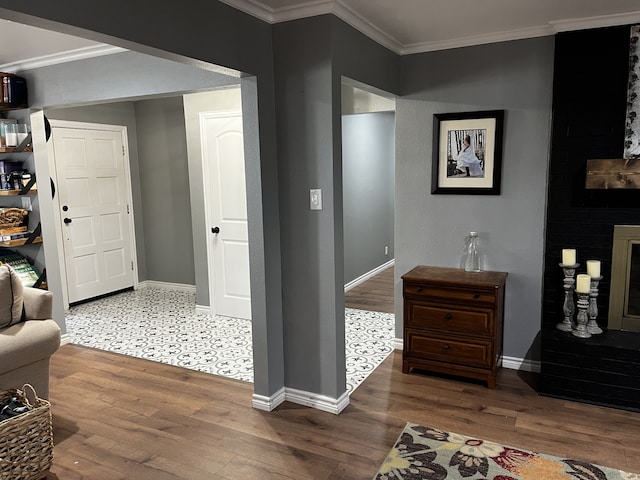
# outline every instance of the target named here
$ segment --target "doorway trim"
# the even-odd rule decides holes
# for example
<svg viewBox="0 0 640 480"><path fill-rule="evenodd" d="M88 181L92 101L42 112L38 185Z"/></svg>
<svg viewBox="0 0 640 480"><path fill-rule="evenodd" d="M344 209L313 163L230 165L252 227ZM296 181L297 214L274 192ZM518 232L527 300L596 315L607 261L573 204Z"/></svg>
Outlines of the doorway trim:
<svg viewBox="0 0 640 480"><path fill-rule="evenodd" d="M126 187L126 195L129 212L129 218L131 257L133 264L133 288L138 290L138 262L137 257L132 187L127 126L116 125L49 119L52 130L65 128L87 130L97 130L121 133L124 150L123 155L123 164ZM56 233L56 245L58 253L59 266L63 284L62 292L63 307L65 311L69 310L67 275L63 240L61 208L59 194L53 199L54 211L54 222ZM47 149L49 168L56 186L59 184L53 141L48 141Z"/></svg>

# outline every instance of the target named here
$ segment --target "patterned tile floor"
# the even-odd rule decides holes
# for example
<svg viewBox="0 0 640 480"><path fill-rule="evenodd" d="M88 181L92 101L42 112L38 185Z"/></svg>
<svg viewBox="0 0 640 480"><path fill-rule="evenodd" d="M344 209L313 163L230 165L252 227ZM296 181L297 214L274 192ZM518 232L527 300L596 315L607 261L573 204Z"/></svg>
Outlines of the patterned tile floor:
<svg viewBox="0 0 640 480"><path fill-rule="evenodd" d="M135 290L72 307L66 317L67 327L72 343L146 359L253 383L251 322L247 320L199 314L195 314L195 293L152 287ZM347 383L348 393L353 392L364 380L393 350L394 326L394 315L346 308L345 317Z"/></svg>

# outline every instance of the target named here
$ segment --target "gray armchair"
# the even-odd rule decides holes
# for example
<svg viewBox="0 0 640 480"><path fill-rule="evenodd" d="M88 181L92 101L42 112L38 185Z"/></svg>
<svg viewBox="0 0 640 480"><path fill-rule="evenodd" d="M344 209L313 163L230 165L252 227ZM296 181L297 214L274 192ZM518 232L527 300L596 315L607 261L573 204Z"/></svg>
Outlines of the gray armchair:
<svg viewBox="0 0 640 480"><path fill-rule="evenodd" d="M48 291L25 287L23 293L25 321L0 329L0 390L11 388L21 388L26 383L32 384L40 398L49 398L49 367L51 355L59 348L61 334L60 329L55 321L51 319L53 295Z"/></svg>

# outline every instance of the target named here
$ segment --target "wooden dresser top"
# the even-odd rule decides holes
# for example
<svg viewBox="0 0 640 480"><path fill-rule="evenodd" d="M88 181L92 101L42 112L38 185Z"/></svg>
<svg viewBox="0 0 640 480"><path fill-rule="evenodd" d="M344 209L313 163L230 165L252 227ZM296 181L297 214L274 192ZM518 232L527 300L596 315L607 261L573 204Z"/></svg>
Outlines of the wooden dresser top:
<svg viewBox="0 0 640 480"><path fill-rule="evenodd" d="M441 267L418 266L400 277L405 281L412 282L432 282L447 285L454 285L458 286L462 285L491 287L498 288L504 285L508 274L504 272L483 271L481 272L467 272L462 269Z"/></svg>

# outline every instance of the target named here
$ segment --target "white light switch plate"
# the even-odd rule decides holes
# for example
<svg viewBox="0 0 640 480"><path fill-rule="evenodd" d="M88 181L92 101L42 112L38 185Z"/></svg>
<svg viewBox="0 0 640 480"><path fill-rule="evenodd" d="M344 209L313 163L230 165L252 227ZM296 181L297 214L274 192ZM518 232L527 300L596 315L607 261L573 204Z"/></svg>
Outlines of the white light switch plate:
<svg viewBox="0 0 640 480"><path fill-rule="evenodd" d="M310 192L310 209L313 210L322 210L322 193L321 189L311 189Z"/></svg>

